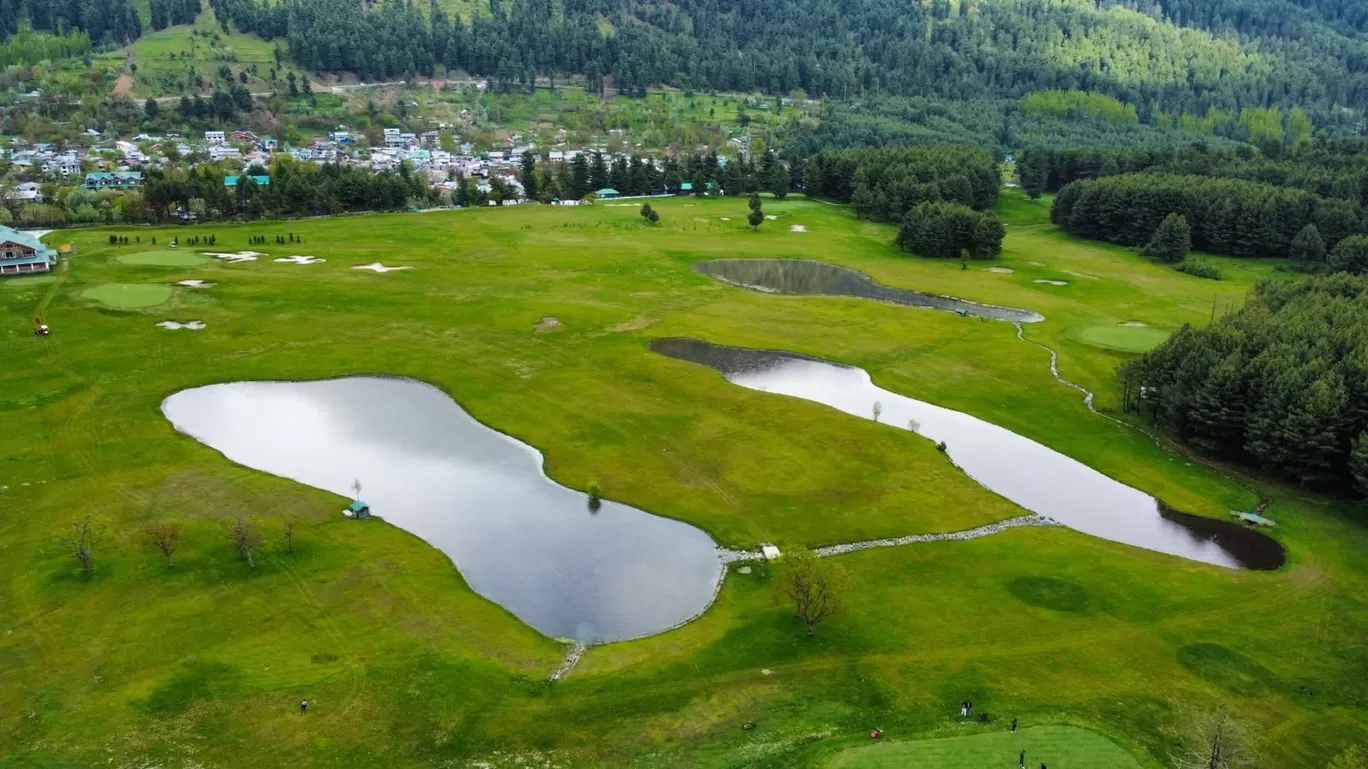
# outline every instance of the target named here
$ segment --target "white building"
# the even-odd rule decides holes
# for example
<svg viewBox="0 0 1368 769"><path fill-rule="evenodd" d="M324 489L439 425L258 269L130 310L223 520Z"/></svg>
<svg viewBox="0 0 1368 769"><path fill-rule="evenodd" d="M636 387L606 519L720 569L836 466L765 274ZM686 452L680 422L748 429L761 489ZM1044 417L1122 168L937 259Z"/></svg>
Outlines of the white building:
<svg viewBox="0 0 1368 769"><path fill-rule="evenodd" d="M212 145L222 145L226 143L226 136L225 132L220 130L221 131L206 131L204 135L205 141Z"/></svg>
<svg viewBox="0 0 1368 769"><path fill-rule="evenodd" d="M237 148L219 144L212 146L208 149L208 154L211 161L216 162L231 158L239 158L242 154Z"/></svg>
<svg viewBox="0 0 1368 769"><path fill-rule="evenodd" d="M9 197L12 200L23 202L43 202L43 197L39 183L33 182L25 182L17 185Z"/></svg>

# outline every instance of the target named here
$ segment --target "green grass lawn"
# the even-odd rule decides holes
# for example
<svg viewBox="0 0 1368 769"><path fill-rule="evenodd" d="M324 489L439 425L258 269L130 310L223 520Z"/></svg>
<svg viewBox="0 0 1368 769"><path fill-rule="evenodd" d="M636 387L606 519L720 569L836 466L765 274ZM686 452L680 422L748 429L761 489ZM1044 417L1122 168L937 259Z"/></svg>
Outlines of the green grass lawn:
<svg viewBox="0 0 1368 769"><path fill-rule="evenodd" d="M121 254L116 257L117 261L124 264L139 266L153 266L176 267L198 266L209 263L208 258L189 251L163 250L129 254Z"/></svg>
<svg viewBox="0 0 1368 769"><path fill-rule="evenodd" d="M138 309L159 305L169 301L174 291L169 286L154 284L135 284L107 283L86 289L81 294L84 298L98 302L107 307L123 310Z"/></svg>
<svg viewBox="0 0 1368 769"><path fill-rule="evenodd" d="M1018 766L1021 751L1025 750L1028 768L1043 765L1058 769L1140 769L1141 765L1129 753L1107 738L1091 730L1069 726L1044 726L1020 729L1014 735L1000 724L987 733L904 742L890 740L869 746L850 749L838 754L828 765L832 769L889 769L911 767L918 769L994 769Z"/></svg>
<svg viewBox="0 0 1368 769"><path fill-rule="evenodd" d="M634 207L539 207L121 231L131 237L216 236L219 251L251 249L249 238L295 232L324 263L304 268L261 260L196 268L215 289L175 293L173 318L205 320L205 331L172 334L86 298L132 278L107 230L81 230L54 283L0 294L0 753L14 766L153 765L352 767L509 766L823 766L878 726L914 751L917 737L945 737L959 701L1025 722L1088 725L1148 769L1162 766L1190 709L1229 708L1260 737L1268 767L1320 767L1349 743L1368 741L1368 711L1355 704L1368 680L1368 537L1362 508L1264 482L1290 565L1273 574L1230 571L1103 541L1060 528L1018 529L985 538L852 553L833 562L845 573L845 611L805 638L767 569L731 570L714 606L695 622L654 637L591 649L565 681L545 683L565 650L473 593L441 553L382 521L348 522L335 496L238 466L166 424L158 404L179 389L229 380L311 379L365 372L415 377L442 387L478 419L542 450L548 475L573 488L597 478L610 498L699 526L727 547L769 542L815 544L972 527L1023 512L954 469L928 440L808 402L734 387L710 369L649 353L649 340L673 335L805 353L864 367L880 386L1005 425L1187 511L1219 517L1255 504L1254 493L1087 411L1077 393L1052 379L1045 351L1019 342L1011 325L852 298L766 295L713 282L689 269L698 259L745 256L816 258L862 270L885 284L1034 309L1047 317L1024 333L1060 351L1062 374L1096 389L1103 409L1118 402L1112 371L1128 354L1087 344L1082 331L1136 320L1168 332L1235 304L1273 264L1224 260L1225 281L1201 281L1118 248L1074 240L1041 223L1011 225L997 273L897 254L893 226L856 220L848 208L765 198L765 211L779 218L750 231L745 199L653 201L662 224L646 226ZM108 524L89 579L54 539L87 513ZM265 538L253 571L233 556L223 521L241 511L259 519ZM187 533L171 570L143 541L142 527L160 519L179 521ZM383 275L349 269L379 259L416 269ZM58 331L44 340L29 335L37 315ZM285 551L284 520L298 521L295 552ZM560 319L556 334L534 330L546 315ZM1032 283L1066 276L1065 288Z"/></svg>
<svg viewBox="0 0 1368 769"><path fill-rule="evenodd" d="M1115 326L1094 326L1081 329L1078 337L1086 343L1099 347L1131 353L1141 353L1154 348L1167 339L1171 333L1164 330L1138 326L1113 325Z"/></svg>

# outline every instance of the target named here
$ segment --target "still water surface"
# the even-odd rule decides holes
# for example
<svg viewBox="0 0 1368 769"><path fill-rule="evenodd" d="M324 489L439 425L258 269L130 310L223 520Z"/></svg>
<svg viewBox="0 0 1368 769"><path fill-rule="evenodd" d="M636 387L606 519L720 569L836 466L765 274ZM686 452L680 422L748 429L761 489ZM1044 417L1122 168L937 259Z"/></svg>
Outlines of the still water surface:
<svg viewBox="0 0 1368 769"><path fill-rule="evenodd" d="M969 415L926 403L875 386L865 370L789 353L720 346L694 339L656 339L650 349L667 356L709 366L721 372L730 382L748 388L816 401L861 418L876 419L892 426L913 431L933 441L946 443L949 459L980 484L1028 510L1045 515L1066 526L1097 537L1222 566L1253 569L1275 569L1282 565L1285 555L1282 546L1272 538L1241 525L1169 510L1149 495L1121 483L1073 459L1008 430Z"/></svg>
<svg viewBox="0 0 1368 769"><path fill-rule="evenodd" d="M591 512L584 494L558 485L543 474L539 451L477 422L440 389L411 379L351 377L327 381L227 383L185 390L165 399L162 410L175 427L238 463L348 497L354 478L363 484L362 496L375 514L431 543L449 556L472 588L547 635L599 643L657 633L698 616L711 603L723 571L714 541L698 528L607 500Z"/></svg>
<svg viewBox="0 0 1368 769"><path fill-rule="evenodd" d="M828 295L866 298L906 305L957 312L966 315L1006 321L1032 323L1044 320L1042 315L1028 310L982 304L947 296L885 286L862 272L817 261L781 258L777 259L758 258L754 259L722 259L700 262L693 265L694 269L704 275L726 283L769 293L804 295Z"/></svg>

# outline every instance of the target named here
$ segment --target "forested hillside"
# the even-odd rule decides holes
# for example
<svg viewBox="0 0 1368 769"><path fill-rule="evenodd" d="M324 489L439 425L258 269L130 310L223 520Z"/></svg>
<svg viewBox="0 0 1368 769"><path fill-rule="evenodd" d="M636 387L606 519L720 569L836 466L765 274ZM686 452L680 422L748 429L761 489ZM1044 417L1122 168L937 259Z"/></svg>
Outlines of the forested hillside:
<svg viewBox="0 0 1368 769"><path fill-rule="evenodd" d="M621 4L607 0L516 0L492 3L468 25L440 11L391 1L372 11L354 0L211 0L220 17L269 38L287 38L298 63L319 71L352 71L366 78L432 73L438 64L496 78L503 82L527 81L535 74L585 74L595 86L602 75L612 74L615 87L630 91L661 83L729 90L786 93L794 89L840 98L873 93L934 95L944 98L1016 97L1041 89L1078 89L1108 94L1138 107L1137 119L1148 121L1155 104L1166 113L1204 114L1211 104L1228 109L1301 105L1328 114L1336 104L1362 109L1368 101L1368 50L1362 13L1348 0L1327 0L1305 7L1291 0L1224 0L1211 4L1021 0L901 2L894 0L778 0L764 4L724 0L685 0Z"/></svg>
<svg viewBox="0 0 1368 769"><path fill-rule="evenodd" d="M1244 308L1204 329L1185 327L1157 349L1125 366L1121 374L1135 404L1180 439L1214 457L1256 460L1261 466L1313 487L1347 488L1352 482L1368 490L1368 335L1368 278L1338 275L1295 282L1269 281L1259 284Z"/></svg>

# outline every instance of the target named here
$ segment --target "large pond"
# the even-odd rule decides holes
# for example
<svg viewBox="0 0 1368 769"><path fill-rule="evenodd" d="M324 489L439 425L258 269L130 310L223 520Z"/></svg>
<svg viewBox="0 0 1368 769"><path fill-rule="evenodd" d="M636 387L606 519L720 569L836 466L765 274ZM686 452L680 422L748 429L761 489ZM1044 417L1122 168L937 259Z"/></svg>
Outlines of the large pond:
<svg viewBox="0 0 1368 769"><path fill-rule="evenodd" d="M207 386L179 392L164 400L163 411L175 427L238 463L348 497L355 479L375 514L431 543L449 556L472 588L547 635L598 643L658 633L697 616L711 603L724 571L714 541L697 528L607 500L591 511L584 494L562 487L544 475L539 451L477 422L440 389L417 381L397 378L353 377L312 382L244 382Z"/></svg>
<svg viewBox="0 0 1368 769"><path fill-rule="evenodd" d="M722 259L705 261L694 264L694 269L704 275L729 284L769 293L804 295L826 295L868 298L900 304L956 312L966 315L1005 321L1031 323L1045 320L1042 315L1029 310L982 304L952 297L885 286L862 272L817 261L781 258L777 259L758 258L754 259Z"/></svg>
<svg viewBox="0 0 1368 769"><path fill-rule="evenodd" d="M946 443L949 458L978 483L1023 507L1077 530L1102 538L1222 566L1253 569L1276 569L1284 563L1285 551L1276 540L1244 526L1169 510L1154 498L1029 439L972 416L909 398L875 386L865 370L789 353L720 346L694 339L657 339L650 348L666 356L710 366L739 386L819 402L847 413L913 431L933 441Z"/></svg>

